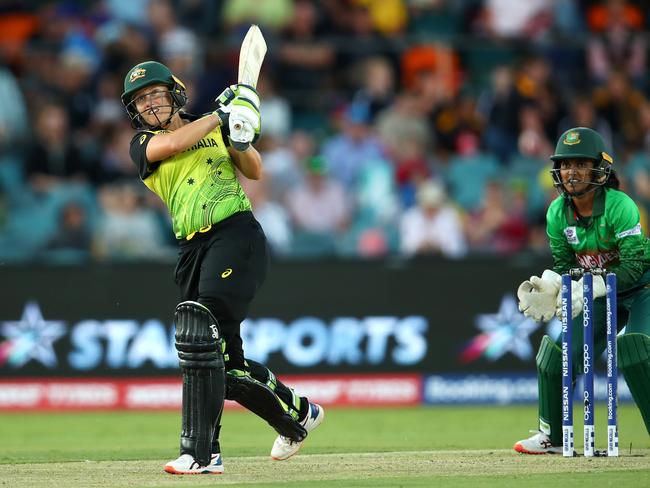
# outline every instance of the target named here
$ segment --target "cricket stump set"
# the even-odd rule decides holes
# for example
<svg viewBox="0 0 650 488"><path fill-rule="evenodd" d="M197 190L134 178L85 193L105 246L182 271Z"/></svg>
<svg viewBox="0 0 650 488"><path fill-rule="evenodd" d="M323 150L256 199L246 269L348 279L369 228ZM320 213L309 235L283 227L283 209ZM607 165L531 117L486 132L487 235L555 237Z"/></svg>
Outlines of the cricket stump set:
<svg viewBox="0 0 650 488"><path fill-rule="evenodd" d="M606 287L606 351L607 373L607 456L618 457L617 401L617 354L616 349L617 327L617 288L616 275L600 269L585 270L575 269L562 275L561 299L562 303L561 338L562 360L562 399L563 457L575 457L574 444L572 360L572 314L571 305L572 277L583 277L583 345L582 350L584 418L584 456L589 457L606 455L595 449L594 409L595 405L594 390L594 354L593 307L594 303L593 292L593 275L599 275L605 277Z"/></svg>

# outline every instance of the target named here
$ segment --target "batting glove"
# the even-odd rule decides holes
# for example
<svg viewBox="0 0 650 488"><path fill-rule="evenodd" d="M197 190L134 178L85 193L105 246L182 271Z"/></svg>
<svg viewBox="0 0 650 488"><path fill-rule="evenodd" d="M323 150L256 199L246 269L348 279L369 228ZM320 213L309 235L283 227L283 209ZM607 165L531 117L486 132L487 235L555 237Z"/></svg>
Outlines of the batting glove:
<svg viewBox="0 0 650 488"><path fill-rule="evenodd" d="M261 118L259 110L249 99L241 97L236 97L229 106L230 110L229 119L229 138L232 145L237 151L245 151L254 142L259 138L261 126Z"/></svg>
<svg viewBox="0 0 650 488"><path fill-rule="evenodd" d="M237 97L232 87L228 87L222 91L222 92L215 100L217 103L218 108L212 113L216 114L219 117L221 122L220 125L224 126L228 124L230 108L230 103Z"/></svg>
<svg viewBox="0 0 650 488"><path fill-rule="evenodd" d="M233 147L239 151L244 151L259 138L261 126L261 120L259 107L260 103L259 95L253 87L243 84L236 84L228 87L217 97L216 101L219 107L215 112L220 117L222 126L228 124L230 134L229 139Z"/></svg>
<svg viewBox="0 0 650 488"><path fill-rule="evenodd" d="M242 98L246 99L252 103L259 111L260 103L260 98L258 93L255 88L248 85L242 84L236 84L229 87L233 92L237 98Z"/></svg>

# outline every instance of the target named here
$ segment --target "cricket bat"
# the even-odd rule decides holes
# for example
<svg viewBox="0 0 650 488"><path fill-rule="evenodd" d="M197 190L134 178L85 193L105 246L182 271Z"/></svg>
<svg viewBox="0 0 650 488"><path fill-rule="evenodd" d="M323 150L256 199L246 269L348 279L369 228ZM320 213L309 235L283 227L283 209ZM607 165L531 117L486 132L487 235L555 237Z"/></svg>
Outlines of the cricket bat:
<svg viewBox="0 0 650 488"><path fill-rule="evenodd" d="M261 67L267 50L267 46L263 36L258 26L253 23L249 29L244 39L240 50L238 76L238 83L246 84L251 86L256 87Z"/></svg>
<svg viewBox="0 0 650 488"><path fill-rule="evenodd" d="M238 83L249 85L255 88L257 84L262 64L267 50L267 46L264 38L258 26L253 23L249 29L242 43L239 56L238 79ZM234 126L237 128L237 121Z"/></svg>

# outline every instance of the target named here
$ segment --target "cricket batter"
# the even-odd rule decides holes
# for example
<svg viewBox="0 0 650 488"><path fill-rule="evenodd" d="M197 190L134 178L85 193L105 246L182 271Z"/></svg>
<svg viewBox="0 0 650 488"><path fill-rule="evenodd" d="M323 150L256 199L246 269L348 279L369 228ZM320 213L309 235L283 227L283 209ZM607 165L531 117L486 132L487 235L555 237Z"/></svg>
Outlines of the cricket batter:
<svg viewBox="0 0 650 488"><path fill-rule="evenodd" d="M219 96L217 111L199 117L182 110L187 101L185 86L164 64L148 60L136 65L127 73L121 98L134 127L139 130L132 139L130 153L144 184L161 198L169 209L180 251L174 280L180 289L181 301L175 311L175 340L183 377L182 426L179 458L165 465L165 471L174 474L218 474L224 472L219 441L220 422L224 399L234 400L268 422L279 434L272 447L271 458L282 461L296 453L309 432L324 420L324 409L281 383L263 364L245 359L239 327L265 278L268 261L267 242L262 228L252 214L251 205L238 180L237 170L246 178L257 180L262 176L262 158L252 145L259 137L261 125L258 93L247 85L232 85Z"/></svg>
<svg viewBox="0 0 650 488"><path fill-rule="evenodd" d="M561 275L573 268L602 268L617 275L618 307L617 312L619 329L626 325L625 332L617 341L619 366L650 434L650 241L645 237L641 228L639 211L632 199L618 189L619 181L612 170L613 160L606 150L602 136L590 128L578 127L564 132L558 140L555 152L550 158L553 162L552 177L560 195L551 203L547 212L547 231L553 258L553 270L545 270L541 277L534 276L520 285L518 290L519 308L527 316L539 321L549 321L554 314L561 317ZM517 452L528 454L562 453L561 386L561 360L560 337L555 342L545 335L536 356L539 396L539 431L530 438L518 441L513 447ZM593 275L594 308L594 349L596 358L602 354L606 346L605 284L602 276ZM582 337L582 279L572 282L573 337ZM582 340L573 340L572 351L574 383L582 364Z"/></svg>

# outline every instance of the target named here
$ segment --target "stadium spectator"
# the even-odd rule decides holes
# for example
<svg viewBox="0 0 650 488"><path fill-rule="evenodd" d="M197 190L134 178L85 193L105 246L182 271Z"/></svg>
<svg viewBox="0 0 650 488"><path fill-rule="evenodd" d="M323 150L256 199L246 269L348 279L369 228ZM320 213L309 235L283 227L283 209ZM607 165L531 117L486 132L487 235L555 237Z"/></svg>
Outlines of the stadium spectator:
<svg viewBox="0 0 650 488"><path fill-rule="evenodd" d="M618 131L614 134L613 143L617 154L623 155L630 151L636 151L642 147L644 138L640 116L641 109L648 102L643 93L633 87L625 73L620 71L613 71L609 76L605 85L596 89L594 93L594 103L597 113L607 121L611 127L616 127Z"/></svg>
<svg viewBox="0 0 650 488"><path fill-rule="evenodd" d="M501 172L498 162L494 156L481 150L480 141L474 134L468 133L460 137L458 142L457 153L451 157L444 177L452 199L466 211L473 211L479 206L484 196L486 184L490 181L496 179Z"/></svg>
<svg viewBox="0 0 650 488"><path fill-rule="evenodd" d="M367 60L381 56L390 57L393 64L397 63L396 49L392 49L392 41L381 34L373 14L376 10L376 4L394 4L393 0L384 1L351 1L346 7L344 15L345 28L343 32L343 37L338 40L336 53L338 70L343 76L338 77L338 82L343 88L352 89L356 84L356 79L359 73L359 69ZM393 16L394 20L400 21Z"/></svg>
<svg viewBox="0 0 650 488"><path fill-rule="evenodd" d="M40 193L45 192L69 180L87 180L87 172L80 152L71 139L69 129L69 115L63 106L55 103L50 103L40 107L36 115L35 130L34 138L28 148L28 154L26 160L26 173L30 185L34 191Z"/></svg>
<svg viewBox="0 0 650 488"><path fill-rule="evenodd" d="M483 140L486 150L496 155L501 162L507 162L516 150L516 135L518 131L518 122L517 117L519 104L514 85L514 73L512 68L508 66L499 66L492 71L490 87L482 91L477 102L477 112L485 122L485 129Z"/></svg>
<svg viewBox="0 0 650 488"><path fill-rule="evenodd" d="M5 68L0 64L0 147L4 152L12 147L15 148L16 144L25 142L28 132L28 119L27 108L21 91L16 78L11 71Z"/></svg>
<svg viewBox="0 0 650 488"><path fill-rule="evenodd" d="M370 123L374 123L378 113L387 108L392 104L395 94L395 76L393 67L387 58L383 57L374 57L366 60L363 65L363 76L360 89L356 92L353 98L353 104L362 104L368 106Z"/></svg>
<svg viewBox="0 0 650 488"><path fill-rule="evenodd" d="M579 94L571 100L569 113L560 120L557 132L558 136L567 130L572 127L587 127L592 128L601 134L605 141L607 147L613 147L612 141L613 133L612 128L606 119L598 114L594 107L590 96Z"/></svg>
<svg viewBox="0 0 650 488"><path fill-rule="evenodd" d="M327 164L327 168L331 177L343 185L346 191L354 188L358 181L359 175L365 165L377 159L383 159L383 149L375 135L371 125L369 107L361 103L352 103L345 109L341 123L341 132L323 143L322 153Z"/></svg>
<svg viewBox="0 0 650 488"><path fill-rule="evenodd" d="M170 0L150 0L148 10L149 20L156 36L159 51L162 61L175 73L182 79L188 81L193 80L202 68L202 58L199 41L194 33L190 29L180 25Z"/></svg>
<svg viewBox="0 0 650 488"><path fill-rule="evenodd" d="M279 43L277 47L278 79L278 84L286 94L294 111L297 126L316 124L312 113L324 110L328 99L327 90L331 82L331 70L335 62L335 51L330 43L326 42L318 31L319 25L319 11L314 3L304 0L297 0L294 4L293 17L280 36Z"/></svg>
<svg viewBox="0 0 650 488"><path fill-rule="evenodd" d="M587 62L590 74L597 83L606 83L613 71L620 71L626 74L635 84L640 85L644 81L647 56L647 49L646 42L640 31L644 22L644 14L638 6L624 0L606 0L602 4L592 5L588 11L588 20L592 35L587 44Z"/></svg>
<svg viewBox="0 0 650 488"><path fill-rule="evenodd" d="M467 244L461 216L457 209L447 201L446 193L441 182L434 180L426 180L420 184L416 193L417 205L409 209L402 215L400 223L400 251L404 256L423 255L438 255L450 258L461 258L467 253Z"/></svg>
<svg viewBox="0 0 650 488"><path fill-rule="evenodd" d="M485 29L494 36L504 38L521 38L538 39L545 35L552 25L553 20L552 9L552 3L545 0L528 0L524 2L517 0L485 0L484 5L483 19Z"/></svg>
<svg viewBox="0 0 650 488"><path fill-rule="evenodd" d="M91 249L91 234L86 212L81 204L71 201L61 208L59 219L60 219L59 228L46 244L45 251L77 251L83 253L88 253Z"/></svg>
<svg viewBox="0 0 650 488"><path fill-rule="evenodd" d="M94 250L98 259L109 260L146 260L166 258L174 254L175 249L167 247L155 215L152 211L142 206L138 194L133 186L129 184L123 184L103 187L99 194L102 213L97 224L95 237L96 245Z"/></svg>
<svg viewBox="0 0 650 488"><path fill-rule="evenodd" d="M483 120L477 112L475 98L467 95L459 95L453 99L440 105L431 116L431 123L436 132L437 148L437 152L446 159L452 154L459 152L459 147L467 137L481 138L483 133Z"/></svg>
<svg viewBox="0 0 650 488"><path fill-rule="evenodd" d="M319 156L313 156L306 161L307 176L305 182L292 189L287 196L287 204L295 226L298 231L321 235L323 239L330 240L347 229L350 219L350 205L344 188L341 183L331 177L328 170L328 165L324 158Z"/></svg>
<svg viewBox="0 0 650 488"><path fill-rule="evenodd" d="M137 169L132 162L129 153L129 145L133 135L131 127L123 121L111 127L104 135L101 151L97 156L97 166L95 169L96 180L102 183L106 183L123 182L128 180L132 181L134 177L137 177Z"/></svg>
<svg viewBox="0 0 650 488"><path fill-rule="evenodd" d="M251 203L255 217L261 225L268 240L271 252L278 255L286 255L290 253L292 244L293 231L291 225L291 219L286 209L279 203L271 199L269 189L272 185L271 177L267 175L264 179L256 181L241 179L241 184Z"/></svg>
<svg viewBox="0 0 650 488"><path fill-rule="evenodd" d="M316 148L313 137L305 131L294 131L289 141L284 142L279 138L272 135L268 136L263 135L258 143L259 151L264 160L265 174L270 178L269 189L271 198L276 201L282 201L286 196L288 191L302 182L304 175L304 170L299 163L314 155Z"/></svg>
<svg viewBox="0 0 650 488"><path fill-rule="evenodd" d="M268 75L261 74L260 78L258 82L257 89L263 101L264 101L260 108L262 117L265 121L265 136L272 136L284 142L289 137L292 127L291 108L286 98L277 92L274 79Z"/></svg>
<svg viewBox="0 0 650 488"><path fill-rule="evenodd" d="M487 183L483 200L479 208L469 214L466 224L466 231L471 249L476 252L491 254L511 254L524 249L527 243L528 226L526 220L526 214L527 208L525 195L516 189L508 193L502 182L492 180Z"/></svg>

